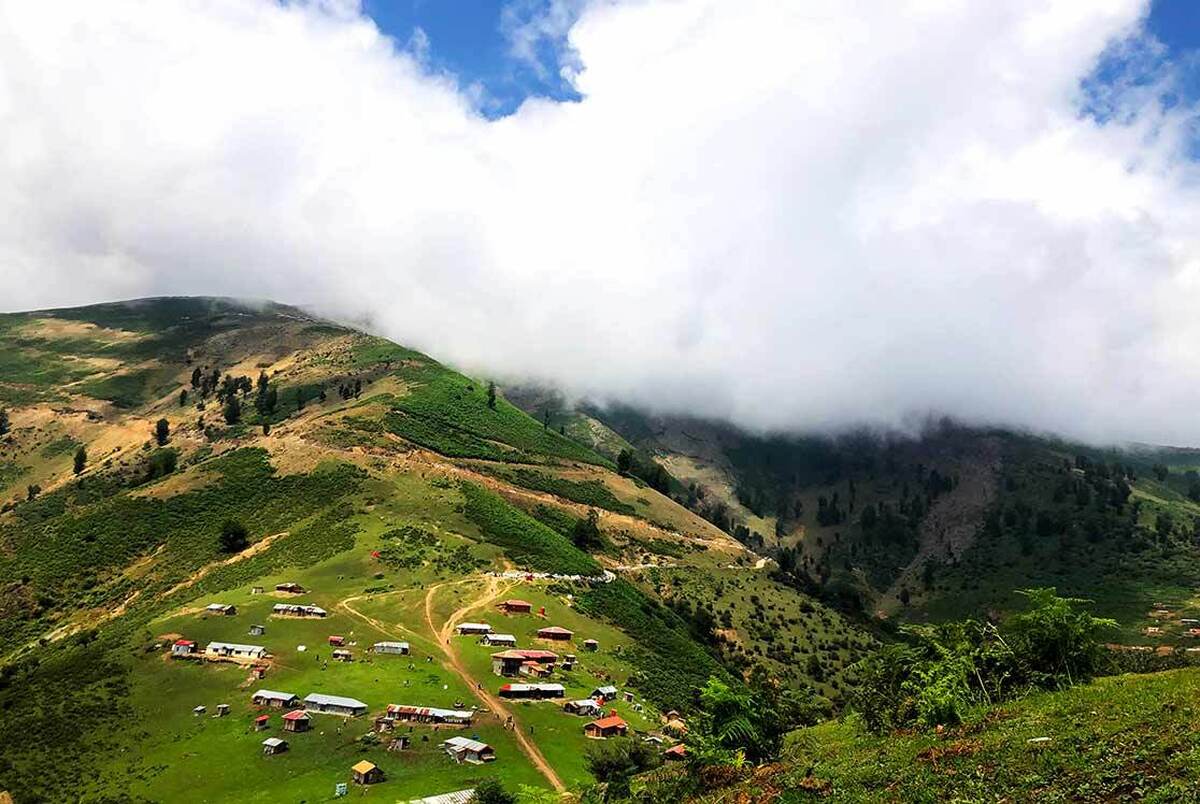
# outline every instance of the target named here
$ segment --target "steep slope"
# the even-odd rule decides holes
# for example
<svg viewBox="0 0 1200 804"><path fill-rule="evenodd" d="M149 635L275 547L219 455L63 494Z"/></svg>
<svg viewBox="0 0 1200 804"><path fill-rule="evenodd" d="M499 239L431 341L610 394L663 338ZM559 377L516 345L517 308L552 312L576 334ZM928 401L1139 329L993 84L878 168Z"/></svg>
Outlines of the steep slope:
<svg viewBox="0 0 1200 804"><path fill-rule="evenodd" d="M942 731L874 737L863 733L855 722L827 723L790 734L783 762L742 773L742 779L687 800L698 802L786 802L1005 801L1082 802L1147 801L1193 801L1200 774L1200 738L1192 722L1192 702L1200 690L1200 670L1190 669L1153 674L1110 677L1061 692L1039 694L981 712L963 725ZM642 786L665 789L670 779L647 779Z"/></svg>
<svg viewBox="0 0 1200 804"><path fill-rule="evenodd" d="M462 789L485 775L499 774L510 786L575 787L585 782L583 722L552 703L496 702L502 680L491 673L492 648L450 633L459 621L482 618L528 647L578 655L576 666L550 677L575 698L609 682L632 694L610 704L639 732L657 732L660 711L692 707L691 691L711 674L730 677L757 664L792 683L817 685L828 695L868 640L857 635L816 678L767 658L735 661L647 574L650 567L760 581L758 558L713 524L616 468L612 459L528 416L483 381L465 377L416 352L286 307L207 299L161 299L0 317L0 403L10 424L0 441L0 714L0 786L21 801L131 797L141 800L276 800L324 797L364 757L384 768L387 796L398 799ZM484 772L448 761L432 726L414 726L411 746L398 754L372 734L369 719L320 715L308 734L283 733L277 713L250 705L250 694L258 688L349 696L365 701L373 717L388 704L480 708L469 731L495 747L499 759ZM788 626L796 644L854 630L841 617L792 587L772 584L773 603L820 618ZM254 678L246 662L208 662L168 658L179 638L264 645L264 678ZM269 713L269 735L289 738L290 752L264 758L252 718ZM305 620L274 612L281 601L317 605L327 616ZM410 642L409 657L370 655L368 646L382 640ZM533 603L533 614L505 616L494 605L510 595ZM539 638L545 625L562 625L574 633L565 644ZM331 662L331 635L346 641L355 661ZM576 535L593 510L598 528L579 548ZM221 535L230 521L246 528L245 544ZM270 591L287 581L307 590L299 596ZM208 612L213 602L235 607L233 617ZM582 639L598 639L600 650L585 653ZM220 703L230 705L228 717L212 717ZM42 772L52 754L60 772Z"/></svg>

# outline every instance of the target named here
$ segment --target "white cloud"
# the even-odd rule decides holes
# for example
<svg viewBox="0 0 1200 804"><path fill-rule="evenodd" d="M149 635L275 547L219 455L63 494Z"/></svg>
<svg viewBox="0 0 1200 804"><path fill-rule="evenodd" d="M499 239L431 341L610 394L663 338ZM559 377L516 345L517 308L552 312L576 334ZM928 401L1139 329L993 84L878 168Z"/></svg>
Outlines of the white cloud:
<svg viewBox="0 0 1200 804"><path fill-rule="evenodd" d="M1187 110L1159 111L1153 87L1109 93L1101 100L1120 107L1108 126L1082 114L1082 82L1107 47L1140 36L1143 0L1018 0L981 4L962 0L617 2L592 0L568 30L582 102L527 101L513 116L488 122L452 77L431 74L344 1L291 5L231 0L81 3L71 7L0 0L0 307L15 309L164 293L222 293L315 304L340 316L368 315L388 335L466 367L556 382L577 393L632 399L664 409L725 416L752 427L801 428L896 422L930 411L1056 430L1077 436L1200 443L1200 197L1195 166L1181 156Z"/></svg>

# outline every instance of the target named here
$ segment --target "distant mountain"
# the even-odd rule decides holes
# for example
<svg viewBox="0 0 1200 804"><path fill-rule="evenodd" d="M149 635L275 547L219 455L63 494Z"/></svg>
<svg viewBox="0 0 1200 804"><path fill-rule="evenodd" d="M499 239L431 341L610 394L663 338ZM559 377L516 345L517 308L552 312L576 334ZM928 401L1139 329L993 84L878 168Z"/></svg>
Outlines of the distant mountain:
<svg viewBox="0 0 1200 804"><path fill-rule="evenodd" d="M533 414L549 409L566 432L601 432L609 444L623 444L667 470L673 479L669 495L758 553L774 560L797 585L848 611L871 617L908 620L938 619L1009 610L1020 600L1013 590L1044 585L1096 601L1097 610L1122 622L1128 640L1144 639L1145 615L1155 602L1191 603L1200 581L1200 450L1142 445L1104 449L1000 429L968 428L946 421L932 423L918 436L857 432L835 437L751 434L724 423L674 416L650 415L628 406L564 406L550 393L525 391L513 397ZM1191 644L1177 631L1149 641L1154 644Z"/></svg>

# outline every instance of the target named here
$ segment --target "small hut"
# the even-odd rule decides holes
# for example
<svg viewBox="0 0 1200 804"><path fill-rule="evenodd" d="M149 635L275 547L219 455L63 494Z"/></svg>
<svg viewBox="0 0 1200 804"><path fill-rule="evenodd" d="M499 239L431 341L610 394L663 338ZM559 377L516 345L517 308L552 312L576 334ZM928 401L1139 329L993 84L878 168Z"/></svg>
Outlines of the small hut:
<svg viewBox="0 0 1200 804"><path fill-rule="evenodd" d="M332 657L335 661L346 662L350 662L354 660L351 651L344 649L335 649L332 653Z"/></svg>
<svg viewBox="0 0 1200 804"><path fill-rule="evenodd" d="M264 755L273 755L282 753L288 750L288 742L276 737L268 737L262 743Z"/></svg>
<svg viewBox="0 0 1200 804"><path fill-rule="evenodd" d="M594 639L586 639L583 644L585 650L594 652L599 650L599 642Z"/></svg>
<svg viewBox="0 0 1200 804"><path fill-rule="evenodd" d="M254 731L262 731L268 729L270 726L270 716L265 714L256 717L254 721Z"/></svg>
<svg viewBox="0 0 1200 804"><path fill-rule="evenodd" d="M294 710L287 713L282 716L284 730L289 732L298 733L304 732L309 729L311 722L311 717L303 710Z"/></svg>
<svg viewBox="0 0 1200 804"><path fill-rule="evenodd" d="M453 737L443 742L442 747L450 757L459 763L481 764L495 760L495 751L491 746L476 740L463 737Z"/></svg>
<svg viewBox="0 0 1200 804"><path fill-rule="evenodd" d="M538 638L557 641L569 641L573 636L573 632L565 628L558 626L550 626L538 630L537 633Z"/></svg>
<svg viewBox="0 0 1200 804"><path fill-rule="evenodd" d="M613 736L625 736L628 731L627 723L617 715L611 715L584 725L584 732L587 737L595 739L606 739Z"/></svg>
<svg viewBox="0 0 1200 804"><path fill-rule="evenodd" d="M462 623L456 626L456 630L459 635L483 635L491 632L492 628L489 624L483 623Z"/></svg>
<svg viewBox="0 0 1200 804"><path fill-rule="evenodd" d="M197 650L197 646L194 641L183 639L178 639L172 644L171 653L171 657L186 657L193 656Z"/></svg>
<svg viewBox="0 0 1200 804"><path fill-rule="evenodd" d="M351 767L353 781L358 784L365 785L374 784L383 781L383 772L374 763L364 760Z"/></svg>
<svg viewBox="0 0 1200 804"><path fill-rule="evenodd" d="M260 636L265 634L265 627L260 624L251 624L249 631L249 635L254 636Z"/></svg>
<svg viewBox="0 0 1200 804"><path fill-rule="evenodd" d="M217 708L216 717L224 717L228 715L230 711L230 706L227 704L218 704Z"/></svg>

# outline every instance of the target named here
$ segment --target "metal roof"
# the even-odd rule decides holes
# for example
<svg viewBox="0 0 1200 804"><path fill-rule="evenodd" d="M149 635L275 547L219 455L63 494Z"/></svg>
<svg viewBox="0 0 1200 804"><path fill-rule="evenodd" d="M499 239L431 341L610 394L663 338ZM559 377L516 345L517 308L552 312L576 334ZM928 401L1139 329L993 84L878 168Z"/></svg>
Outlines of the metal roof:
<svg viewBox="0 0 1200 804"><path fill-rule="evenodd" d="M279 738L275 737L270 737L262 741L262 745L273 747L277 747L285 744L285 741Z"/></svg>
<svg viewBox="0 0 1200 804"><path fill-rule="evenodd" d="M206 650L227 650L237 652L251 653L258 652L265 652L265 647L261 646L236 643L214 642L208 643Z"/></svg>
<svg viewBox="0 0 1200 804"><path fill-rule="evenodd" d="M264 698L274 700L288 701L297 698L296 694L264 689L260 689L251 696L252 698Z"/></svg>
<svg viewBox="0 0 1200 804"><path fill-rule="evenodd" d="M472 719L474 712L467 710L458 710L392 704L387 707L388 713L401 713L453 719Z"/></svg>
<svg viewBox="0 0 1200 804"><path fill-rule="evenodd" d="M326 705L339 706L349 708L367 708L367 704L354 698L316 693L312 693L305 697L304 702L320 705Z"/></svg>
<svg viewBox="0 0 1200 804"><path fill-rule="evenodd" d="M475 788L463 790L423 798L410 800L407 804L469 804L475 794Z"/></svg>
<svg viewBox="0 0 1200 804"><path fill-rule="evenodd" d="M524 691L565 691L564 685L556 683L534 684L525 684L518 683L514 684L505 684L500 688L517 692Z"/></svg>
<svg viewBox="0 0 1200 804"><path fill-rule="evenodd" d="M491 748L489 745L478 741L463 737L453 737L443 742L444 746L450 746L456 749L478 752Z"/></svg>

